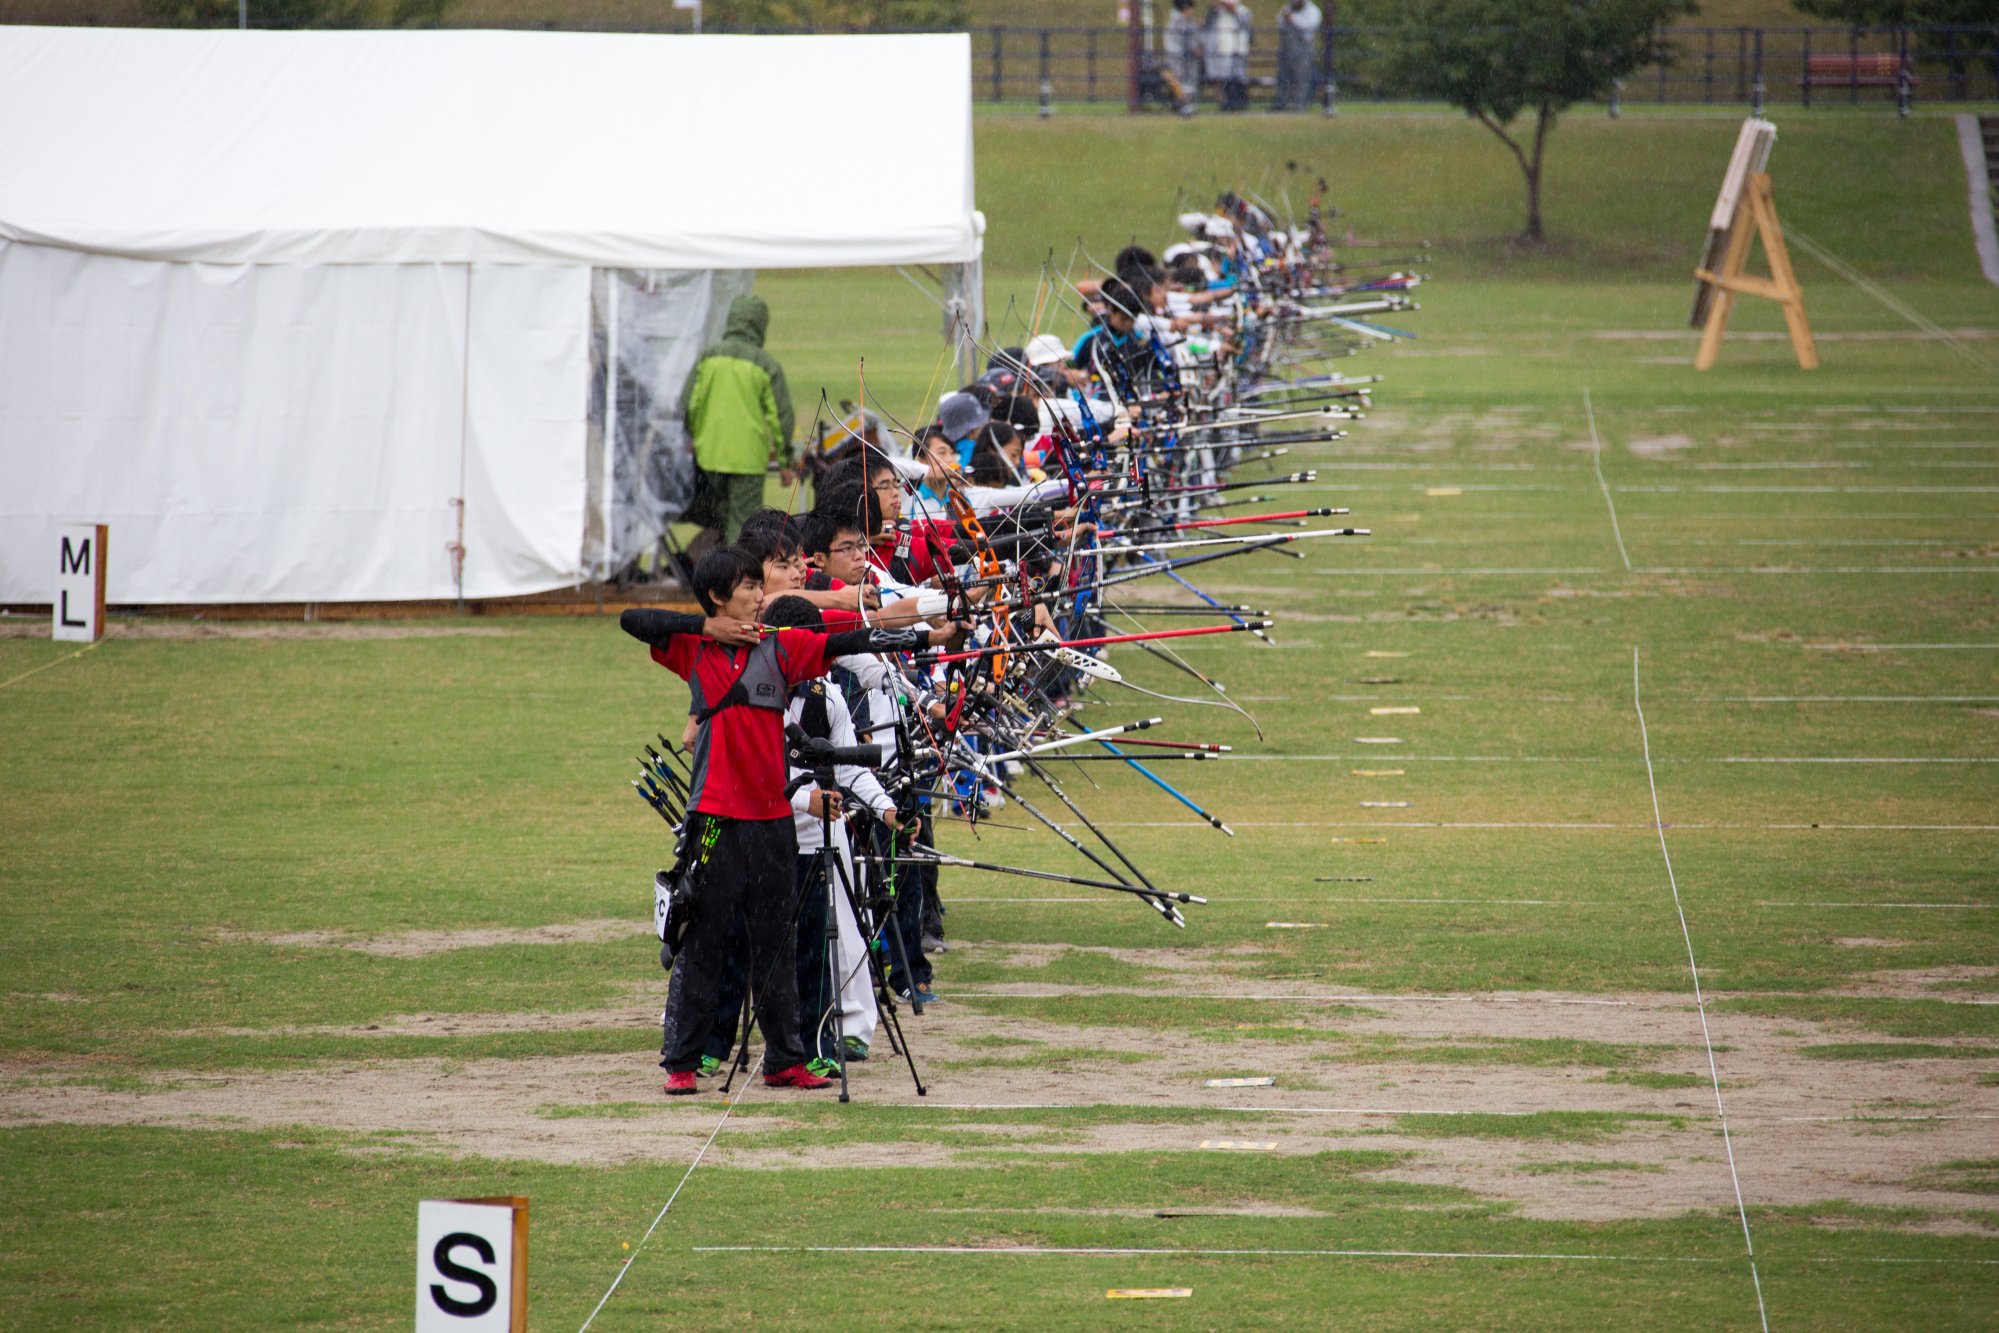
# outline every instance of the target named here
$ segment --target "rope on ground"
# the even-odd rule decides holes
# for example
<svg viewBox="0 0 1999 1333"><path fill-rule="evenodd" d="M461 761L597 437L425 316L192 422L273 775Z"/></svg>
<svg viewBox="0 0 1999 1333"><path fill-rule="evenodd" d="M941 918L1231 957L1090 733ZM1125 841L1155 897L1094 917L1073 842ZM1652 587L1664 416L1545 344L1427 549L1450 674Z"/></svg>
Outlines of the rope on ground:
<svg viewBox="0 0 1999 1333"><path fill-rule="evenodd" d="M757 1080L747 1076L743 1084L726 1105L723 1114L629 1257L624 1261L612 1283L580 1327L579 1333L586 1333L618 1288L646 1246L737 1106Z"/></svg>
<svg viewBox="0 0 1999 1333"><path fill-rule="evenodd" d="M1715 1101L1763 1332L1768 1333L1769 1321L1740 1182L1732 1147L1732 1138L1724 1107L1705 1003L1690 932L1667 846L1649 745L1649 736L1643 712L1639 684L1640 649L1633 645L1633 674L1634 708L1637 713L1654 815L1654 821L1687 954Z"/></svg>
<svg viewBox="0 0 1999 1333"><path fill-rule="evenodd" d="M0 688L5 688L40 672L80 657L94 650L106 641L100 638L82 649L72 652L42 665L0 682Z"/></svg>
<svg viewBox="0 0 1999 1333"><path fill-rule="evenodd" d="M1627 573L1632 570L1632 565L1621 536L1621 530L1612 498L1601 467L1602 446L1596 423L1589 389L1584 387L1583 398L1592 439L1592 458L1596 479L1607 506L1618 551Z"/></svg>
<svg viewBox="0 0 1999 1333"><path fill-rule="evenodd" d="M1871 281L1825 247L1787 223L1781 228L1787 239L1794 242L1837 275L1851 283L1920 330L1943 342L1980 368L1993 369L1992 363L1950 332L1937 325Z"/></svg>

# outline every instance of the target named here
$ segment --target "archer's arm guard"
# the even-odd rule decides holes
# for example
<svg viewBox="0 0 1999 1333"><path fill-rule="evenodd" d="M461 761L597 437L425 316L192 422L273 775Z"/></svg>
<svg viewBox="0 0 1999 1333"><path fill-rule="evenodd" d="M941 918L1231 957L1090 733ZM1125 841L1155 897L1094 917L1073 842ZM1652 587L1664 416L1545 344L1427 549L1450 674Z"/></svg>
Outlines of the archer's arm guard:
<svg viewBox="0 0 1999 1333"><path fill-rule="evenodd" d="M624 610L620 618L620 627L626 633L652 647L664 648L675 635L700 635L706 618L697 614L641 608Z"/></svg>

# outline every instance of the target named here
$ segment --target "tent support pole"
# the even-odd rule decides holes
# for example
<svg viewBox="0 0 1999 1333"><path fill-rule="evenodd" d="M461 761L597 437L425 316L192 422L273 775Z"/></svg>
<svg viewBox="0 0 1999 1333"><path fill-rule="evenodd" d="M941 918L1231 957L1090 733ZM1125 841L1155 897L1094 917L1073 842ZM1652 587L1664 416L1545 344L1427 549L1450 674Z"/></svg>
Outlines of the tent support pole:
<svg viewBox="0 0 1999 1333"><path fill-rule="evenodd" d="M619 275L617 270L606 270L607 286L606 310L607 332L605 414L602 435L601 519L602 527L602 551L599 583L606 581L612 576L612 518L618 401L619 319Z"/></svg>
<svg viewBox="0 0 1999 1333"><path fill-rule="evenodd" d="M982 369L975 339L983 332L984 315L981 259L964 263L944 265L940 267L897 265L895 270L937 307L944 317L942 335L953 350L961 383L970 383ZM936 285L936 291L916 277L917 271Z"/></svg>
<svg viewBox="0 0 1999 1333"><path fill-rule="evenodd" d="M465 613L464 577L466 522L466 484L469 441L469 392L472 291L472 266L469 262L464 266L463 335L461 351L461 430L458 487L458 494L452 502L456 510L456 537L450 548L452 558L457 612L462 617Z"/></svg>

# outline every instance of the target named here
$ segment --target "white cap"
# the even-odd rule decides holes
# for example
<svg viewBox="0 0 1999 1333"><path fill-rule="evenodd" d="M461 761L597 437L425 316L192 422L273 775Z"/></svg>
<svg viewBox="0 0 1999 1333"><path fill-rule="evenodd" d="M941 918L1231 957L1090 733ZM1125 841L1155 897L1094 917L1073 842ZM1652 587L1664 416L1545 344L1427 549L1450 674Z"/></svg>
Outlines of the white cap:
<svg viewBox="0 0 1999 1333"><path fill-rule="evenodd" d="M1183 229L1198 236L1205 234L1207 227L1212 215L1199 212L1190 212L1179 215L1177 219L1178 225Z"/></svg>
<svg viewBox="0 0 1999 1333"><path fill-rule="evenodd" d="M1026 362L1031 367L1036 367L1067 362L1069 355L1068 349L1059 337L1046 333L1035 336L1027 343L1023 351Z"/></svg>

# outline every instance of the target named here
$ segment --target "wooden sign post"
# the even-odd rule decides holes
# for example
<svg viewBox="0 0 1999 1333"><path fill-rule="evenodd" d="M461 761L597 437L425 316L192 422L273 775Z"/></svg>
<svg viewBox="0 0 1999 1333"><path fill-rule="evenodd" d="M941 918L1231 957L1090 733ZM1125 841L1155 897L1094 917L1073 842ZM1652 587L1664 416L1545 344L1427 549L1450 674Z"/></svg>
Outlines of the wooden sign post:
<svg viewBox="0 0 1999 1333"><path fill-rule="evenodd" d="M1818 357L1774 203L1770 177L1764 169L1776 128L1767 121L1752 119L1744 123L1712 217L1708 242L1701 266L1696 268L1697 286L1691 324L1704 330L1695 361L1696 370L1710 370L1716 361L1737 294L1776 300L1781 304L1800 369L1817 369ZM1767 278L1746 271L1750 247L1759 236L1771 271Z"/></svg>
<svg viewBox="0 0 1999 1333"><path fill-rule="evenodd" d="M419 1204L416 1333L526 1333L528 1200L520 1196L459 1200L423 1200Z"/></svg>

